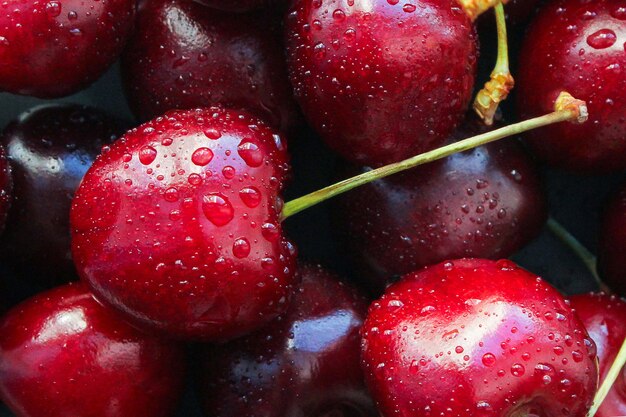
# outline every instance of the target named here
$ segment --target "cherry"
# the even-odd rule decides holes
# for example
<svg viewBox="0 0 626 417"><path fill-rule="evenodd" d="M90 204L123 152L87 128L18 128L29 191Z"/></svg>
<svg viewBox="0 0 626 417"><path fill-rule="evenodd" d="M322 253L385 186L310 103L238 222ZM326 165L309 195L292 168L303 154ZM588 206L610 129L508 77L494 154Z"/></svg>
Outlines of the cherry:
<svg viewBox="0 0 626 417"><path fill-rule="evenodd" d="M276 5L282 5L287 2L284 0L231 0L227 1L219 0L197 0L201 3L213 8L228 12L237 12L235 13L247 12L263 8L272 7Z"/></svg>
<svg viewBox="0 0 626 417"><path fill-rule="evenodd" d="M12 0L4 4L0 13L0 90L41 97L59 97L73 93L92 83L115 61L122 50L133 24L135 7L135 0L86 1L80 0L52 0L48 1L32 0L16 1Z"/></svg>
<svg viewBox="0 0 626 417"><path fill-rule="evenodd" d="M347 2L336 0L297 0L293 5L286 21L288 58L290 73L296 96L308 120L329 146L346 158L357 163L375 166L397 161L440 145L461 120L470 100L475 76L477 49L475 30L471 20L455 0L419 0L408 2L381 0L351 0Z"/></svg>
<svg viewBox="0 0 626 417"><path fill-rule="evenodd" d="M3 146L0 144L0 233L4 230L5 225L9 209L11 204L11 200L13 189L12 173L6 156L6 152Z"/></svg>
<svg viewBox="0 0 626 417"><path fill-rule="evenodd" d="M136 324L179 338L210 340L225 340L248 333L275 318L286 309L294 277L295 248L283 237L279 218L282 202L279 196L288 170L288 158L281 135L248 113L215 108L170 112L126 133L98 158L86 174L75 196L71 211L72 251L79 275L90 285L99 300L121 311Z"/></svg>
<svg viewBox="0 0 626 417"><path fill-rule="evenodd" d="M339 236L358 271L377 289L382 289L392 278L444 260L465 257L478 257L498 259L512 254L538 235L547 217L547 206L538 173L518 141L505 141L484 146L363 186L341 197L334 212L335 230L340 230ZM368 170L352 167L351 173Z"/></svg>
<svg viewBox="0 0 626 417"><path fill-rule="evenodd" d="M626 301L614 296L599 294L588 294L578 295L571 298L571 305L579 316L597 347L597 351L600 367L600 381L604 380L626 336L626 324L623 319L626 315ZM626 415L626 374L623 369L621 374L596 414L596 417L608 417Z"/></svg>
<svg viewBox="0 0 626 417"><path fill-rule="evenodd" d="M20 417L86 417L171 416L177 404L184 380L184 348L142 333L120 320L115 313L101 306L83 284L70 284L40 294L14 308L0 321L0 397Z"/></svg>
<svg viewBox="0 0 626 417"><path fill-rule="evenodd" d="M624 259L624 251L626 251L626 184L623 184L615 195L610 198L603 214L601 224L599 235L598 260L598 270L604 282L613 290L623 295L626 295L626 280L624 274L626 267L626 259Z"/></svg>
<svg viewBox="0 0 626 417"><path fill-rule="evenodd" d="M360 330L368 304L355 290L338 281L337 277L318 266L307 266L299 270L302 281L286 314L258 332L224 345L207 348L203 355L203 373L205 377L202 393L206 415L218 417L235 416L284 417L319 416L354 417L365 416L374 417L378 415L366 390L359 361Z"/></svg>
<svg viewBox="0 0 626 417"><path fill-rule="evenodd" d="M544 416L584 416L592 401L597 385L597 362L595 346L579 319L559 293L545 282L509 261L494 261L478 259L466 259L444 262L407 275L399 282L389 287L383 296L371 305L363 327L362 359L368 387L383 416Z"/></svg>
<svg viewBox="0 0 626 417"><path fill-rule="evenodd" d="M76 272L71 259L69 213L72 198L84 174L92 163L102 146L111 142L120 130L118 122L99 110L79 105L53 104L36 107L26 112L4 130L2 137L12 167L15 190L6 230L2 237L1 255L5 263L17 269L22 276L37 276L51 283L72 278Z"/></svg>
<svg viewBox="0 0 626 417"><path fill-rule="evenodd" d="M591 2L576 0L558 0L550 3L541 9L528 32L521 53L518 80L518 111L524 117L530 117L551 108L555 98L561 89L575 91L578 98L586 101L589 108L590 122L580 126L565 124L546 128L527 134L529 143L537 154L554 166L581 171L600 172L626 168L626 143L623 139L626 134L626 95L618 93L626 89L626 79L623 74L623 69L626 65L626 2L622 0L600 0Z"/></svg>
<svg viewBox="0 0 626 417"><path fill-rule="evenodd" d="M123 56L122 73L129 102L136 115L143 120L148 120L172 109L183 109L219 104L242 108L256 113L275 126L285 130L293 126L298 119L296 107L289 84L279 35L266 16L254 15L233 15L210 9L191 0L145 0L140 3L137 28Z"/></svg>

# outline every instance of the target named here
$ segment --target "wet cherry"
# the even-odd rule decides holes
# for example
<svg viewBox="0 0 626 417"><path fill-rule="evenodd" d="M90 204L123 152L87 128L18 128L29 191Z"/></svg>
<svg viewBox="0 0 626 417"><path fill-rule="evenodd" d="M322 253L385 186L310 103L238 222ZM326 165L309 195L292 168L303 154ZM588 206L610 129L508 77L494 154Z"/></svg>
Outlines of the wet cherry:
<svg viewBox="0 0 626 417"><path fill-rule="evenodd" d="M603 213L599 235L598 260L598 270L604 282L613 290L622 295L626 295L626 278L624 274L626 270L626 260L624 256L626 249L626 184L623 184L617 192L609 200L605 208Z"/></svg>
<svg viewBox="0 0 626 417"><path fill-rule="evenodd" d="M103 1L81 0L54 0L44 1L36 0L14 1L4 2L0 10L0 90L41 97L58 97L73 93L95 81L117 58L125 44L133 24L135 8L135 0L111 0Z"/></svg>
<svg viewBox="0 0 626 417"><path fill-rule="evenodd" d="M287 308L294 278L295 249L283 236L279 218L282 202L280 195L288 169L288 158L282 137L277 132L246 112L212 108L170 112L126 133L97 159L85 176L73 202L71 214L72 250L79 275L90 285L98 299L122 312L137 325L157 330L171 336L189 339L224 340L248 333L275 318Z"/></svg>
<svg viewBox="0 0 626 417"><path fill-rule="evenodd" d="M405 276L402 280L388 288L383 296L371 305L363 327L362 358L368 386L383 416L529 416L561 416L584 417L596 391L598 374L595 347L581 322L558 292L540 279L509 261L467 259L444 262Z"/></svg>
<svg viewBox="0 0 626 417"><path fill-rule="evenodd" d="M125 323L112 311L99 304L83 284L77 282L42 293L12 309L0 322L0 396L18 417L44 416L49 417L86 417L171 416L178 402L184 379L184 348L142 333Z"/></svg>
<svg viewBox="0 0 626 417"><path fill-rule="evenodd" d="M50 283L71 279L76 275L70 252L70 237L69 214L72 198L83 176L101 150L102 146L111 142L121 130L119 122L98 110L78 105L53 105L37 107L23 114L2 132L2 141L6 149L12 168L15 190L6 230L0 239L0 252L4 263L13 267L24 277L35 277Z"/></svg>
<svg viewBox="0 0 626 417"><path fill-rule="evenodd" d="M557 0L549 3L539 12L527 34L520 58L520 70L517 78L518 96L518 110L522 118L539 115L551 107L560 90L575 91L577 98L587 101L591 120L582 125L564 124L547 127L528 133L527 137L534 151L552 165L574 170L601 172L626 168L626 143L623 139L626 135L626 95L619 93L626 89L626 49L626 2L622 0L600 0L591 2L576 0Z"/></svg>
<svg viewBox="0 0 626 417"><path fill-rule="evenodd" d="M589 334L596 344L600 368L600 381L603 381L621 346L626 336L626 323L624 319L626 315L626 301L617 297L604 294L584 294L571 297L571 305L581 319ZM608 417L626 415L626 371L622 370L620 376L597 412L596 417Z"/></svg>
<svg viewBox="0 0 626 417"><path fill-rule="evenodd" d="M279 31L275 29L271 17L264 15L235 15L210 9L191 0L147 0L140 3L137 27L123 56L122 72L125 82L125 88L131 107L140 119L147 120L173 109L185 109L219 104L248 109L284 131L293 126L298 119L296 106L288 80Z"/></svg>
<svg viewBox="0 0 626 417"><path fill-rule="evenodd" d="M342 196L338 201L334 216L335 230L360 274L376 289L381 289L395 277L444 260L465 257L499 258L509 256L539 234L547 215L547 207L537 169L517 141L505 141L477 148L358 188ZM363 172L363 168L352 168L348 175Z"/></svg>
<svg viewBox="0 0 626 417"><path fill-rule="evenodd" d="M406 2L387 0L297 0L292 6L286 22L289 69L296 96L308 120L329 146L351 161L369 165L380 165L405 158L440 145L460 121L470 99L474 82L477 52L475 31L471 20L455 0L421 0Z"/></svg>
<svg viewBox="0 0 626 417"><path fill-rule="evenodd" d="M320 267L306 265L299 270L302 279L287 313L260 331L224 345L207 348L203 354L203 370L204 382L201 394L206 414L217 417L244 416L271 417L329 416L344 417L373 417L378 415L366 390L359 360L360 330L367 307L366 301L354 290Z"/></svg>

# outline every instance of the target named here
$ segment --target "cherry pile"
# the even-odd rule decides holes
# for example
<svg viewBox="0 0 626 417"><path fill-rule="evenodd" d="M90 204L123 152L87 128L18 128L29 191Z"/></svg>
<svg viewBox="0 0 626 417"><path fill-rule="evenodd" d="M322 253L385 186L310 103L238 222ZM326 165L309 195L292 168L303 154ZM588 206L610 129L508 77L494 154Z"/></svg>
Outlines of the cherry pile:
<svg viewBox="0 0 626 417"><path fill-rule="evenodd" d="M35 417L236 417L616 417L626 412L626 278L626 0L230 0L6 0L0 8L0 121L0 217L0 416Z"/></svg>

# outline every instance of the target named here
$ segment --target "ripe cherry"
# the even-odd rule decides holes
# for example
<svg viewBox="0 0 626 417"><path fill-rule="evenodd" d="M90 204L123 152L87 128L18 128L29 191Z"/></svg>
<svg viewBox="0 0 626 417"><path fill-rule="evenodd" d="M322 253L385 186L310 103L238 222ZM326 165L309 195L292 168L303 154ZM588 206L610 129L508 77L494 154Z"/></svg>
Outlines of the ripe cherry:
<svg viewBox="0 0 626 417"><path fill-rule="evenodd" d="M541 129L527 134L529 143L537 154L554 166L575 170L599 172L626 168L626 143L623 139L626 135L626 95L618 93L626 89L626 78L623 73L626 66L626 2L607 0L590 1L568 0L559 0L548 3L538 14L527 34L520 58L520 68L517 80L518 92L518 110L523 118L538 115L551 107L560 89L575 91L578 98L587 101L591 120L583 125L562 124Z"/></svg>
<svg viewBox="0 0 626 417"><path fill-rule="evenodd" d="M178 402L184 379L184 348L142 333L120 320L116 313L99 304L83 284L70 284L40 294L12 309L0 322L0 396L18 417L86 417L171 416Z"/></svg>
<svg viewBox="0 0 626 417"><path fill-rule="evenodd" d="M355 266L361 275L379 290L396 277L445 260L466 257L499 258L509 256L539 234L547 216L547 206L538 173L533 163L517 141L505 141L484 146L365 185L341 197L334 212L335 228ZM367 170L353 167L350 174Z"/></svg>
<svg viewBox="0 0 626 417"><path fill-rule="evenodd" d="M127 39L133 24L135 8L135 0L84 1L80 0L53 0L49 1L25 0L5 2L0 11L0 90L41 97L58 97L73 93L85 87L94 81L117 59Z"/></svg>
<svg viewBox="0 0 626 417"><path fill-rule="evenodd" d="M283 6L286 1L284 0L231 0L227 1L219 0L198 0L199 2L212 8L228 12L237 12L235 13L247 12L263 8L273 7L277 5Z"/></svg>
<svg viewBox="0 0 626 417"><path fill-rule="evenodd" d="M581 319L589 334L596 344L600 368L600 381L604 380L626 336L626 324L624 320L626 316L626 301L617 297L604 294L584 294L571 297L571 305ZM624 368L618 379L597 412L595 417L609 417L626 415L626 374Z"/></svg>
<svg viewBox="0 0 626 417"><path fill-rule="evenodd" d="M406 158L440 145L461 120L471 96L475 76L477 45L474 27L471 20L455 0L419 0L408 2L381 0L357 0L345 2L338 0L296 0L286 21L289 70L296 97L308 120L330 147L346 158L357 163L376 166Z"/></svg>
<svg viewBox="0 0 626 417"><path fill-rule="evenodd" d="M591 404L597 385L598 372L595 346L579 319L558 292L540 279L509 261L493 261L477 259L466 259L445 262L407 275L399 282L390 286L382 297L371 305L363 327L362 358L368 387L383 416L530 416L562 416L583 417Z"/></svg>
<svg viewBox="0 0 626 417"><path fill-rule="evenodd" d="M268 16L254 15L234 15L210 9L191 0L148 0L140 2L137 27L123 56L122 72L127 96L132 109L140 119L147 120L173 109L186 109L220 104L252 111L275 126L285 130L294 125L298 119L296 105L289 85L280 36Z"/></svg>
<svg viewBox="0 0 626 417"><path fill-rule="evenodd" d="M102 146L111 142L121 130L117 121L96 109L75 105L53 105L37 107L23 114L2 132L2 140L12 167L15 190L6 230L1 239L2 244L0 250L4 263L17 269L20 275L41 278L49 284L74 277L75 271L70 252L70 235L69 214L72 198L83 176L101 150Z"/></svg>
<svg viewBox="0 0 626 417"><path fill-rule="evenodd" d="M203 368L204 382L201 394L206 414L217 417L244 416L271 417L332 416L343 417L374 417L378 414L365 388L359 358L360 330L368 304L355 290L338 281L337 277L317 266L304 266L298 271L302 279L287 313L258 332L224 345L207 348L203 355Z"/></svg>
<svg viewBox="0 0 626 417"><path fill-rule="evenodd" d="M280 195L288 169L288 158L282 137L274 130L248 113L214 108L170 112L125 134L97 159L85 176L74 199L71 212L72 250L79 275L90 285L99 300L121 311L136 324L185 339L223 340L249 333L278 316L287 308L294 278L295 249L283 236L279 217L282 206Z"/></svg>
<svg viewBox="0 0 626 417"><path fill-rule="evenodd" d="M599 236L598 257L598 270L604 282L613 290L622 295L626 295L626 279L624 275L626 268L626 260L624 256L626 249L626 184L623 184L616 194L610 198L603 214Z"/></svg>
<svg viewBox="0 0 626 417"><path fill-rule="evenodd" d="M0 144L0 234L4 229L9 209L11 205L13 186L11 170L6 156L6 152L3 146Z"/></svg>

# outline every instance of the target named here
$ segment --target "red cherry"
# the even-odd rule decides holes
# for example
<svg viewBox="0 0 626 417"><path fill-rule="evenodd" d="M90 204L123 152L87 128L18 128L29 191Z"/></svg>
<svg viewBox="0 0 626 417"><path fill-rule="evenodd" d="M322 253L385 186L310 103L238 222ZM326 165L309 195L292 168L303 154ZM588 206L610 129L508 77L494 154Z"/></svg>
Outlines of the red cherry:
<svg viewBox="0 0 626 417"><path fill-rule="evenodd" d="M391 0L298 0L293 5L287 20L288 62L296 97L309 121L331 148L349 160L368 165L380 165L408 157L439 146L461 120L471 97L474 82L477 53L475 30L470 19L455 0L419 0L408 3Z"/></svg>
<svg viewBox="0 0 626 417"><path fill-rule="evenodd" d="M237 13L246 12L263 8L268 8L277 5L281 6L287 1L283 0L231 0L227 1L221 0L196 0L199 2L212 8L228 12L233 12Z"/></svg>
<svg viewBox="0 0 626 417"><path fill-rule="evenodd" d="M12 173L6 156L6 152L3 146L0 144L0 233L4 230L8 212L11 205L13 190Z"/></svg>
<svg viewBox="0 0 626 417"><path fill-rule="evenodd" d="M287 75L280 36L268 21L268 16L254 15L233 15L210 9L191 0L147 0L140 3L137 28L124 54L122 69L128 99L136 115L143 120L148 120L172 109L186 109L220 104L249 110L256 113L275 126L285 130L294 125L298 117Z"/></svg>
<svg viewBox="0 0 626 417"><path fill-rule="evenodd" d="M561 90L574 91L577 98L587 101L590 118L585 124L562 123L528 133L527 137L534 151L552 165L574 170L599 172L626 168L626 111L626 95L619 93L626 90L626 78L624 74L626 63L626 0L599 0L590 2L575 0L558 0L550 3L541 10L528 31L520 58L520 70L517 78L518 108L522 118L537 116L552 108L555 99Z"/></svg>
<svg viewBox="0 0 626 417"><path fill-rule="evenodd" d="M509 256L522 247L539 233L547 217L547 206L538 173L535 167L519 143L506 141L481 147L362 186L341 197L338 201L338 209L334 211L335 227L360 274L380 290L396 276L404 275L421 267L450 259L465 257L499 258ZM365 170L352 168L349 176Z"/></svg>
<svg viewBox="0 0 626 417"><path fill-rule="evenodd" d="M598 269L603 280L611 289L623 295L626 295L626 280L624 274L626 267L626 260L624 256L626 249L626 184L623 184L615 195L611 197L604 211L599 236L598 259Z"/></svg>
<svg viewBox="0 0 626 417"><path fill-rule="evenodd" d="M614 296L603 294L584 294L571 297L571 305L575 310L585 326L590 336L596 344L600 368L600 381L604 380L626 336L626 323L624 319L626 315L626 301ZM626 415L626 374L624 368L597 412L595 417L610 417Z"/></svg>
<svg viewBox="0 0 626 417"><path fill-rule="evenodd" d="M73 278L76 272L71 259L69 213L73 195L85 173L104 144L110 143L121 130L117 121L96 109L77 105L53 104L37 107L24 113L4 130L2 137L12 167L15 190L6 230L2 237L1 253L4 263L18 269L21 276L43 278L48 284Z"/></svg>
<svg viewBox="0 0 626 417"><path fill-rule="evenodd" d="M14 308L0 321L0 397L20 417L88 417L171 416L178 402L184 379L184 349L175 345L144 334L120 320L116 314L97 303L83 284L70 284L40 294Z"/></svg>
<svg viewBox="0 0 626 417"><path fill-rule="evenodd" d="M366 390L359 361L359 332L367 307L366 301L354 290L320 267L306 266L299 270L302 281L286 314L258 332L225 345L207 348L203 355L204 382L202 394L206 414L217 417L244 416L272 417L327 416L373 417L378 415Z"/></svg>
<svg viewBox="0 0 626 417"><path fill-rule="evenodd" d="M217 108L170 112L125 134L97 159L85 176L74 199L71 212L72 250L79 274L92 288L97 298L121 311L136 324L182 338L210 340L223 340L249 333L284 312L292 289L295 249L283 236L279 216L283 201L279 198L288 168L288 157L281 136L259 120L246 113Z"/></svg>
<svg viewBox="0 0 626 417"><path fill-rule="evenodd" d="M80 0L26 0L4 2L0 12L0 90L41 97L59 97L73 93L85 87L97 79L119 56L132 27L135 8L135 0L84 1Z"/></svg>
<svg viewBox="0 0 626 417"><path fill-rule="evenodd" d="M597 362L595 346L579 319L557 291L540 279L509 261L493 261L477 259L467 259L445 262L405 276L402 280L388 288L382 298L372 304L363 327L362 358L368 387L383 416L550 416L584 416L592 402L597 384Z"/></svg>

